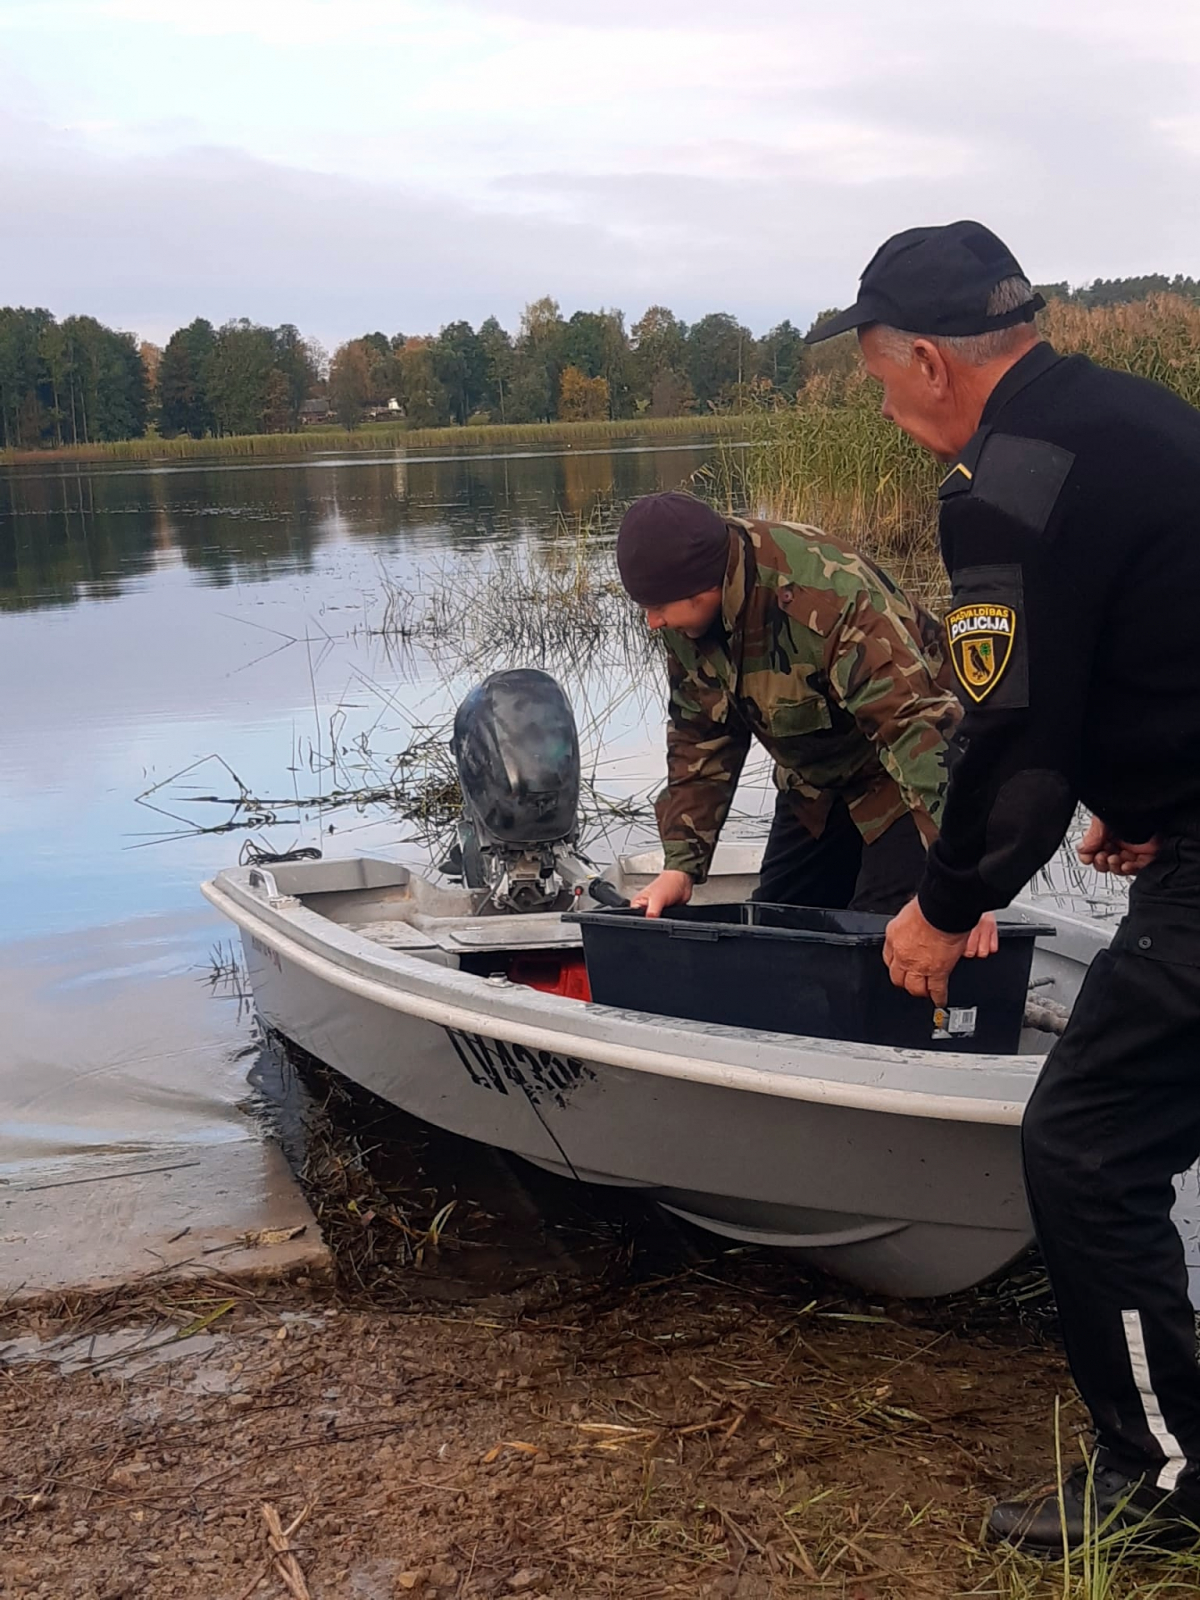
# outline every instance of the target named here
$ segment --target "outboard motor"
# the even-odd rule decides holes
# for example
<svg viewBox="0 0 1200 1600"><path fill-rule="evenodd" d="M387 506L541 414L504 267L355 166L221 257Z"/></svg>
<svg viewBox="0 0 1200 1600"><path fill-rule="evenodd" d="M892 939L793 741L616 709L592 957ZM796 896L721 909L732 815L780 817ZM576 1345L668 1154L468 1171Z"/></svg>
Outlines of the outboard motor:
<svg viewBox="0 0 1200 1600"><path fill-rule="evenodd" d="M469 888L487 888L492 906L501 911L531 912L551 909L567 887L592 877L576 852L580 774L579 740L571 708L560 686L547 673L534 669L518 669L492 674L466 696L456 712L451 750L456 762L463 809L458 828L462 879Z"/></svg>

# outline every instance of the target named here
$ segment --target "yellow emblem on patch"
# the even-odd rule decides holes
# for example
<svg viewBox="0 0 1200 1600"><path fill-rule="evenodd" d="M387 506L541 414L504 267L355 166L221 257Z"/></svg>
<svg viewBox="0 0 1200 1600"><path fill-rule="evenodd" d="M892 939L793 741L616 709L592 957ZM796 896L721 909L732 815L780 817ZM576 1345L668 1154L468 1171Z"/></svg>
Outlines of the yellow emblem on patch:
<svg viewBox="0 0 1200 1600"><path fill-rule="evenodd" d="M947 638L955 673L970 697L978 704L995 689L1010 661L1015 640L1017 619L1015 611L1007 605L987 603L961 606L951 611L946 618Z"/></svg>

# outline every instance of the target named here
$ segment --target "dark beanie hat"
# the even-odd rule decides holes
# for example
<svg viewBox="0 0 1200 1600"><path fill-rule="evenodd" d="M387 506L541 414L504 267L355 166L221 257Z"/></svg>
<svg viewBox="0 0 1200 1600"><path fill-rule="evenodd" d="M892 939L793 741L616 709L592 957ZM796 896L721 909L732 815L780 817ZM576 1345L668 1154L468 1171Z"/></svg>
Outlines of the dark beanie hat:
<svg viewBox="0 0 1200 1600"><path fill-rule="evenodd" d="M641 497L627 509L619 529L616 553L621 579L631 598L640 606L656 606L691 597L723 584L729 556L729 529L722 516L695 496L679 492L664 492Z"/></svg>

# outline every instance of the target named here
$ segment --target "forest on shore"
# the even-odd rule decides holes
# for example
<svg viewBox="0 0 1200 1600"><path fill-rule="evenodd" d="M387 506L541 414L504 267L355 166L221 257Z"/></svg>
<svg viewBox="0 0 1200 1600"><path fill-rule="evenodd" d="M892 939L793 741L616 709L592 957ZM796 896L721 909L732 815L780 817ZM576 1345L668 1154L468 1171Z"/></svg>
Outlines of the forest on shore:
<svg viewBox="0 0 1200 1600"><path fill-rule="evenodd" d="M552 423L580 423L710 415L793 401L812 378L846 370L853 354L846 341L806 348L802 331L787 318L758 337L729 312L712 312L689 324L663 305L653 305L628 328L620 310L576 311L566 318L557 301L547 296L527 304L515 335L490 316L477 329L459 319L432 335L366 333L341 345L330 355L290 323L271 328L241 317L217 327L201 316L175 332L162 349L84 315L57 319L46 309L0 307L0 448L12 451L84 447L145 437L207 439L291 433L310 426L358 427L379 416L401 429ZM1065 283L1038 285L1046 299L1087 310L1133 303L1164 292L1200 304L1200 281L1160 275L1096 281L1075 290Z"/></svg>

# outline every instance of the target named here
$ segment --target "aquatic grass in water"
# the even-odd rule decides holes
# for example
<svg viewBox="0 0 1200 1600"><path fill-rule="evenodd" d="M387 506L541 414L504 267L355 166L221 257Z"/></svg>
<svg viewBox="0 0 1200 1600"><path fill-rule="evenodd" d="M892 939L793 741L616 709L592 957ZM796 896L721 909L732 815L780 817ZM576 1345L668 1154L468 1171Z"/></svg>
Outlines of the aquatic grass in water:
<svg viewBox="0 0 1200 1600"><path fill-rule="evenodd" d="M580 813L583 843L602 840L613 849L613 829L650 828L653 780L631 792L627 781L614 787L610 747L617 726L660 717L664 688L659 668L661 645L625 594L616 572L612 539L614 509L603 505L586 517L562 518L552 538L424 569L419 587L402 586L381 573L381 596L374 615L348 635L381 638L392 664L405 672L410 654L418 674L432 664L444 682L468 686L493 672L515 667L539 667L561 680L575 706L583 765ZM379 705L405 716L395 692L358 670L356 687L371 694L366 725L361 727L363 707L342 700L313 737L294 748L289 770L296 782L293 792L254 790L220 755L209 756L144 791L138 802L179 828L156 835L162 839L198 833L243 832L269 851L265 830L297 826L342 811L399 817L407 826L406 838L424 845L437 861L451 842L462 801L450 746L453 712L445 708L419 726L408 719L407 740L397 749L379 730ZM213 806L222 820L208 824Z"/></svg>
<svg viewBox="0 0 1200 1600"><path fill-rule="evenodd" d="M616 569L614 545L616 512L603 504L586 517L560 518L555 536L545 543L498 550L493 557L454 579L464 612L459 631L466 647L462 664L470 669L492 671L515 666L535 666L574 681L612 668L628 674L631 682L644 681L645 668L658 657L659 643L646 628L642 614L627 598Z"/></svg>

